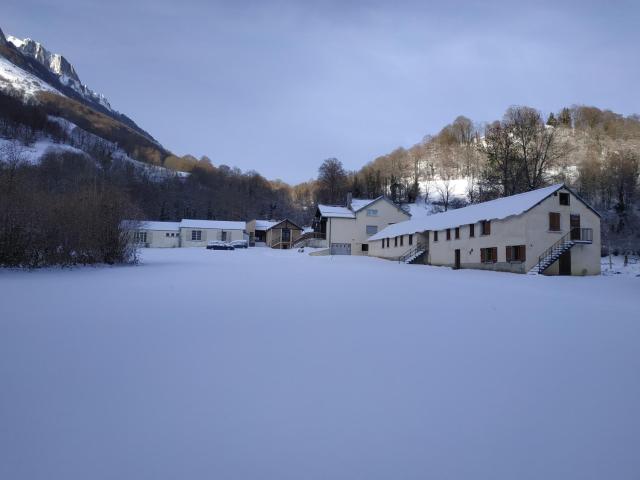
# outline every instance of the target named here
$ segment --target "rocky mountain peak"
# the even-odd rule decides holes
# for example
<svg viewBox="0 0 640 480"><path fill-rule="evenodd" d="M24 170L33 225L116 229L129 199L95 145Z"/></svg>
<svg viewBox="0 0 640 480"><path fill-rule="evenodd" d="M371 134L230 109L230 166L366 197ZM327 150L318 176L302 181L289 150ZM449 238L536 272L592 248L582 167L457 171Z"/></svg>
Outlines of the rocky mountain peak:
<svg viewBox="0 0 640 480"><path fill-rule="evenodd" d="M5 38L5 43L10 43L24 56L34 59L52 73L57 76L60 83L66 87L70 88L85 99L106 109L112 111L111 105L105 96L92 90L81 82L79 77L73 65L62 55L50 52L40 43L29 38L20 39L10 35ZM3 43L0 38L0 45Z"/></svg>
<svg viewBox="0 0 640 480"><path fill-rule="evenodd" d="M46 49L43 45L29 38L23 40L9 35L6 39L13 44L16 48L26 55L33 58L46 67L53 73L61 77L64 76L79 82L80 80L73 66L66 58L59 54L52 53Z"/></svg>
<svg viewBox="0 0 640 480"><path fill-rule="evenodd" d="M7 41L2 31L2 29L0 29L0 46L4 45L8 42Z"/></svg>

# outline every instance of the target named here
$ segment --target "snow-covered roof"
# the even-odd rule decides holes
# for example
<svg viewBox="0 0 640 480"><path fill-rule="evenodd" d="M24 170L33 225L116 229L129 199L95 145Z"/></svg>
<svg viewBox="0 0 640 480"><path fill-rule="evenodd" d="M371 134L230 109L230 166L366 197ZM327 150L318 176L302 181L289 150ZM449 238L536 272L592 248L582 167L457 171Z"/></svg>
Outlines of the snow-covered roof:
<svg viewBox="0 0 640 480"><path fill-rule="evenodd" d="M319 204L318 207L320 213L323 217L344 218L355 218L355 215L353 211L346 207L340 206L335 206Z"/></svg>
<svg viewBox="0 0 640 480"><path fill-rule="evenodd" d="M362 209L375 202L379 199L383 197L381 196L378 197L374 199L355 199L357 198L352 199L351 204L351 209L355 212L357 212Z"/></svg>
<svg viewBox="0 0 640 480"><path fill-rule="evenodd" d="M362 199L356 198L351 200L351 207L326 205L320 204L318 206L321 216L325 217L340 218L356 218L356 213L381 199L383 199L405 213L409 216L409 212L405 212L383 195L382 195L374 199Z"/></svg>
<svg viewBox="0 0 640 480"><path fill-rule="evenodd" d="M140 229L156 231L179 231L180 226L180 222L174 222L152 221L144 221L140 223Z"/></svg>
<svg viewBox="0 0 640 480"><path fill-rule="evenodd" d="M278 223L280 223L278 221L268 220L255 220L255 230L265 231L269 229Z"/></svg>
<svg viewBox="0 0 640 480"><path fill-rule="evenodd" d="M471 205L466 207L394 224L387 227L368 239L371 241L419 232L441 230L479 222L485 220L497 220L524 213L558 190L564 187L564 183L551 186L482 203Z"/></svg>
<svg viewBox="0 0 640 480"><path fill-rule="evenodd" d="M180 223L180 228L193 228L212 229L235 230L245 230L246 226L246 222L232 221L204 220L187 219L183 219Z"/></svg>

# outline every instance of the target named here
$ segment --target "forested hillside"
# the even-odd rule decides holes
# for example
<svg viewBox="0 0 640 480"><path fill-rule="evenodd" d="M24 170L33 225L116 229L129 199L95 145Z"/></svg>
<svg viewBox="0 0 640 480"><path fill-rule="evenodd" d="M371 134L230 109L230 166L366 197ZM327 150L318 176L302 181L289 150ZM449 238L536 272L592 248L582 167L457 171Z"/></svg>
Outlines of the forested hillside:
<svg viewBox="0 0 640 480"><path fill-rule="evenodd" d="M188 175L139 162L127 155L119 146L58 117L52 116L41 105L24 103L22 98L0 92L0 265L35 267L49 265L71 265L79 263L115 263L134 260L134 252L130 249L121 227L122 219L178 220L186 218L244 220L255 218L284 218L300 219L300 212L293 202L290 187L280 182L270 182L255 172L244 172L222 165L215 167L207 160L196 161ZM32 156L31 150L35 144L49 146L42 155Z"/></svg>
<svg viewBox="0 0 640 480"><path fill-rule="evenodd" d="M349 190L356 196L373 198L384 193L399 203L412 203L418 200L434 203L442 210L531 190L554 183L565 182L600 212L603 220L604 245L618 251L640 251L640 189L638 183L640 171L640 119L637 115L626 117L610 111L586 106L575 106L544 117L539 111L529 107L510 107L501 120L479 124L461 115L435 135L428 135L420 142L408 148L400 148L374 159L358 171L347 173L337 159L329 159L323 163L316 181L297 186L294 190L299 198L308 203L315 199L339 204ZM459 186L461 178L467 187L462 198L454 195L454 183Z"/></svg>

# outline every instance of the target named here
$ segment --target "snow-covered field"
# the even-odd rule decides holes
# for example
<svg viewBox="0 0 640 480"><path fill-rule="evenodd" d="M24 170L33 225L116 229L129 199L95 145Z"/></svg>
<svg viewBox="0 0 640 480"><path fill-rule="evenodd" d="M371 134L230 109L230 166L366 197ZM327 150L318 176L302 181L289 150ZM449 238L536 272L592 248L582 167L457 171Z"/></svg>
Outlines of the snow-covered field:
<svg viewBox="0 0 640 480"><path fill-rule="evenodd" d="M179 249L144 251L141 266L26 272L0 271L0 479L492 479L638 479L640 469L640 278L625 275L589 278L541 277L405 265L364 257L311 257L296 252L255 249L233 252Z"/></svg>

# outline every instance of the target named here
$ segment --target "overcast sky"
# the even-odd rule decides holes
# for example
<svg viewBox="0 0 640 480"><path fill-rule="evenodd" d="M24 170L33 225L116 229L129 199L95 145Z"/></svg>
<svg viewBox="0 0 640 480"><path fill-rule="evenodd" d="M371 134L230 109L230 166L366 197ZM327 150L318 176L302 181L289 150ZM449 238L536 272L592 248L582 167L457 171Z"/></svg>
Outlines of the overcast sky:
<svg viewBox="0 0 640 480"><path fill-rule="evenodd" d="M267 176L295 183L315 176L323 158L337 157L351 170L399 146L408 147L463 114L479 122L500 118L509 105L526 104L547 112L572 104L589 104L627 114L640 112L640 8L635 1L529 2L452 1L426 2L283 1L129 0L2 0L0 27L8 34L36 39L53 51L64 54L75 66L83 82L109 97L113 107L127 114L176 154L208 155L214 162L256 170Z"/></svg>

